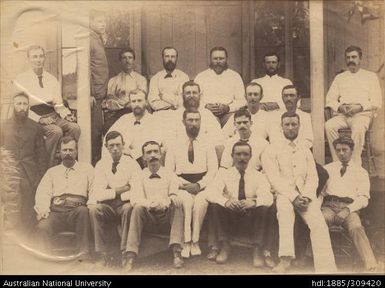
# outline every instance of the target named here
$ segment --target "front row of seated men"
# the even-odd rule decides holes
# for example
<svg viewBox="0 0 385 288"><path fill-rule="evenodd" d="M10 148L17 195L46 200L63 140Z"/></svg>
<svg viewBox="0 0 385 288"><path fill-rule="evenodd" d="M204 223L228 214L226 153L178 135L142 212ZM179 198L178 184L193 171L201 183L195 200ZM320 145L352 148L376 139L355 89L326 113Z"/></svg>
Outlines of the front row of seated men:
<svg viewBox="0 0 385 288"><path fill-rule="evenodd" d="M107 260L110 255L119 254L123 257L121 263L126 271L131 271L138 253L144 231L158 232L165 228L170 230L170 247L173 252L173 263L176 268L183 267L183 259L193 255L200 255L199 239L203 221L208 210L209 258L219 263L225 263L230 256L231 248L229 240L241 226L246 226L254 248L253 265L257 267L265 266L264 251L266 244L266 236L272 227L267 220L270 206L276 202L279 231L279 262L274 271L282 273L288 270L295 256L293 231L295 212L300 215L309 228L316 272L336 272L336 266L327 225L342 225L347 228L367 270L374 270L377 264L357 211L367 206L369 197L369 181L367 171L350 161L354 145L350 138L339 138L333 142L340 160L325 166L330 178L326 185L324 201L316 196L318 178L312 153L299 138L300 119L297 113L286 112L280 117L284 140L268 145L261 155L261 165L265 173L258 171L250 161L254 152L251 138L245 139L240 132L240 139L231 146L232 166L218 168L218 161L215 150L201 133L201 113L196 109L187 110L183 113L184 135L168 147L163 167L163 155L161 145L156 141L147 141L141 146L142 160L146 167L142 171L137 160L124 154L125 138L118 131L110 131L105 138L105 146L109 153L102 158L93 170L91 165L77 162L77 140L71 137L63 137L60 151L63 162L47 171L37 189L35 210L38 214L38 230L47 248L55 232L65 228L76 231L79 251L85 258L93 249ZM233 115L239 131L249 130L250 115L240 112ZM117 225L121 228L118 235Z"/></svg>

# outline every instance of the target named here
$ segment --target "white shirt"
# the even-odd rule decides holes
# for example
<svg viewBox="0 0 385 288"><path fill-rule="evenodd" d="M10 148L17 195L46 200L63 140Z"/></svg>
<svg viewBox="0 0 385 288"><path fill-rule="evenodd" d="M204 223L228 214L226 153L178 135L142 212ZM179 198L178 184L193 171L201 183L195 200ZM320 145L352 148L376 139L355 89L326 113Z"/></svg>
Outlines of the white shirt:
<svg viewBox="0 0 385 288"><path fill-rule="evenodd" d="M318 177L313 156L310 150L302 144L297 139L292 142L286 139L278 143L272 144L267 147L262 155L262 164L271 185L278 194L286 197L292 202L300 194L316 201L316 190L318 186Z"/></svg>
<svg viewBox="0 0 385 288"><path fill-rule="evenodd" d="M65 194L73 194L83 196L88 198L88 194L93 190L94 172L94 168L89 163L75 162L74 167L68 168L61 164L53 167L47 170L36 190L35 203L35 209L38 213L43 214L50 211L51 198Z"/></svg>
<svg viewBox="0 0 385 288"><path fill-rule="evenodd" d="M208 200L211 202L216 203L224 207L226 202L231 199L238 200L239 188L240 174L236 167L234 166L228 169L220 169L214 181L207 187L208 195ZM263 206L271 206L273 203L273 196L270 190L270 185L265 175L256 170L247 168L245 171L244 177L245 185L245 195L247 200L256 200L256 207Z"/></svg>
<svg viewBox="0 0 385 288"><path fill-rule="evenodd" d="M54 76L47 72L43 70L42 77L43 89L39 84L39 79L36 73L32 69L20 74L19 74L13 82L16 87L27 94L30 98L30 107L35 106L40 104L44 104L53 105L54 109L63 118L71 113L63 104L61 93L61 89L60 85L58 81ZM37 115L37 114L30 110L29 113L29 117L34 121L38 122L41 116Z"/></svg>
<svg viewBox="0 0 385 288"><path fill-rule="evenodd" d="M113 159L109 157L102 158L95 166L95 176L93 188L89 198L88 204L95 204L102 201L115 199L116 195L115 188L121 187L127 185L131 185L131 180L134 174L140 172L141 169L137 162L130 157L125 155L122 155L116 168L116 174L112 173L112 167ZM130 197L130 191L126 191L121 194L120 197L122 201L128 201Z"/></svg>
<svg viewBox="0 0 385 288"><path fill-rule="evenodd" d="M291 80L281 77L276 74L272 76L266 75L263 77L252 80L253 83L257 83L261 85L263 88L263 97L261 101L262 103L265 102L276 102L279 106L281 108L285 108L285 106L282 99L282 89L287 85L292 85L292 84Z"/></svg>
<svg viewBox="0 0 385 288"><path fill-rule="evenodd" d="M185 174L195 174L207 172L205 176L198 182L202 189L206 187L213 179L218 169L218 161L214 146L212 145L204 135L199 134L197 138L193 140L194 159L193 163L189 162L188 157L188 148L190 144L190 140L185 131L184 135L181 135L171 147L171 145L166 156L165 167L171 171L175 171L176 175ZM180 183L189 183L189 182L180 177L179 176Z"/></svg>
<svg viewBox="0 0 385 288"><path fill-rule="evenodd" d="M220 74L216 74L213 69L209 68L209 69L199 73L196 77L194 81L200 85L202 95L201 100L201 104L203 107L207 104L219 103L229 105L231 113L246 105L246 101L244 97L245 91L242 78L238 73L231 69L227 69Z"/></svg>
<svg viewBox="0 0 385 288"><path fill-rule="evenodd" d="M259 170L262 168L261 159L262 154L265 149L269 144L266 140L252 133L247 143L251 146L252 150L252 156L249 162L249 167ZM231 155L233 146L236 142L240 141L239 135L229 139L225 141L224 145L224 149L222 154L220 166L224 168L228 168L233 166L233 160Z"/></svg>
<svg viewBox="0 0 385 288"><path fill-rule="evenodd" d="M141 120L140 119L140 124L134 124L136 119L133 113L126 114L120 117L113 125L106 134L111 131L117 131L121 133L123 137L125 144L125 154L131 155L135 159L139 159L142 155L142 145L146 142L152 140L157 142L162 145L163 151L165 152L167 148L166 148L163 125L162 124L157 117L147 112L145 113ZM109 153L105 146L103 148L102 153L102 157L107 157Z"/></svg>
<svg viewBox="0 0 385 288"><path fill-rule="evenodd" d="M148 208L153 201L157 201L167 206L170 204L169 196L173 195L177 195L178 191L178 177L172 172L161 166L157 173L161 178L154 178L150 179L151 173L149 169L145 168L141 171L133 176L132 184L132 189L130 202L133 206L138 205L142 205Z"/></svg>
<svg viewBox="0 0 385 288"><path fill-rule="evenodd" d="M182 71L178 69L176 69L171 73L172 77L164 78L167 74L166 70L164 69L157 73L151 78L150 82L148 100L149 104L155 111L160 110L168 106L172 105L177 108L181 106L183 102L182 93L182 87L185 82L189 81L188 75Z"/></svg>
<svg viewBox="0 0 385 288"><path fill-rule="evenodd" d="M313 145L314 136L313 134L312 123L310 114L299 109L296 109L296 113L300 119L300 125L298 135L298 139L300 139L306 147L311 148ZM281 123L281 117L283 113L287 112L285 109L274 111L269 113L270 119L269 123L270 123L268 130L268 134L270 143L276 143L281 141L285 139L282 128Z"/></svg>
<svg viewBox="0 0 385 288"><path fill-rule="evenodd" d="M348 197L353 199L353 203L348 205L350 212L354 212L366 207L368 204L368 199L370 199L370 183L368 174L366 170L360 166L356 165L351 160L348 164L345 174L341 177L340 171L342 167L342 163L340 161L336 161L323 166L329 172L329 178L326 185L324 192L325 195L332 195L340 197Z"/></svg>
<svg viewBox="0 0 385 288"><path fill-rule="evenodd" d="M337 111L339 106L343 104L361 104L364 110L372 110L372 107L379 108L382 106L382 94L380 84L377 75L373 72L361 68L355 73L351 73L350 71L346 71L337 75L334 80L326 96L326 107L330 107L335 111Z"/></svg>

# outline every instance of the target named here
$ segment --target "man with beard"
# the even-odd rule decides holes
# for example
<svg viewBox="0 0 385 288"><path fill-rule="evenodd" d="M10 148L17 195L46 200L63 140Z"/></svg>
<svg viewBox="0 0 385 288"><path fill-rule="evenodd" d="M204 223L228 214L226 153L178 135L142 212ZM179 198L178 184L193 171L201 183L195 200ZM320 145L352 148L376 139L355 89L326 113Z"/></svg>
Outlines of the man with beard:
<svg viewBox="0 0 385 288"><path fill-rule="evenodd" d="M106 42L106 17L104 13L96 10L91 10L90 15L90 72L91 118L91 131L92 153L92 163L94 166L101 157L103 124L103 118L102 103L106 96L109 74L109 70L107 58L104 46Z"/></svg>
<svg viewBox="0 0 385 288"><path fill-rule="evenodd" d="M48 162L49 168L57 164L56 154L58 143L63 135L71 136L78 140L80 136L80 127L75 123L67 121L67 116L71 116L71 112L63 104L60 85L56 78L44 70L44 66L46 58L45 51L41 46L33 45L27 50L27 54L31 69L23 73L19 74L13 82L15 86L29 96L30 106L29 117L35 121L42 125L45 138L45 143L49 158Z"/></svg>
<svg viewBox="0 0 385 288"><path fill-rule="evenodd" d="M243 82L241 76L236 72L228 68L227 61L228 54L226 49L222 47L213 47L210 52L210 68L199 73L195 78L195 82L199 84L202 92L202 104L216 116L222 128L234 112L245 105L244 92L245 92Z"/></svg>
<svg viewBox="0 0 385 288"><path fill-rule="evenodd" d="M295 258L294 235L295 211L299 214L310 229L310 235L313 252L315 272L332 272L336 271L336 267L328 229L321 212L320 208L320 204L316 196L316 191L318 184L318 180L316 168L312 153L298 138L300 119L298 115L294 113L286 112L281 117L281 122L283 133L285 137L282 141L269 145L265 150L262 156L262 164L270 183L275 191L277 197L276 201L279 230L279 252L280 262L272 271L279 273L284 273L290 268L292 259Z"/></svg>
<svg viewBox="0 0 385 288"><path fill-rule="evenodd" d="M311 148L313 145L313 134L312 123L311 118L309 113L304 112L300 109L297 109L297 104L300 98L297 88L293 85L287 85L282 88L282 100L284 104L284 108L273 112L269 113L270 119L270 124L268 130L268 134L270 143L274 143L282 141L284 139L284 135L282 132L281 119L281 115L286 112L291 113L296 113L300 118L300 124L299 130L298 139L300 139L306 147Z"/></svg>
<svg viewBox="0 0 385 288"><path fill-rule="evenodd" d="M29 108L29 98L25 93L21 93L14 96L13 101L14 112L11 118L2 123L1 131L0 146L11 153L11 157L16 161L16 166L18 173L18 192L20 196L20 231L28 234L36 224L36 214L33 208L35 196L36 188L47 167L47 155L44 142L43 133L43 128L34 121L28 118Z"/></svg>
<svg viewBox="0 0 385 288"><path fill-rule="evenodd" d="M126 271L130 270L134 264L134 260L138 254L143 231L154 232L158 232L163 231L165 227L170 234L169 246L173 251L173 264L175 268L179 268L183 267L183 260L181 256L181 247L183 239L183 209L178 195L178 180L176 175L172 172L162 167L160 162L161 156L161 147L156 141L150 141L143 144L142 148L143 158L147 163L147 167L134 176L130 201L133 206L131 217L127 243L127 260Z"/></svg>
<svg viewBox="0 0 385 288"><path fill-rule="evenodd" d="M166 133L166 129L163 129L163 123L159 119L159 118L149 113L146 109L146 93L142 90L135 90L130 92L129 97L130 101L129 106L133 113L125 114L117 121L114 124L108 131L117 131L122 134L125 144L124 154L129 155L138 162L142 169L145 165L145 162L143 161L141 148L144 143L151 140L155 140L165 146L164 133ZM108 157L108 152L107 148L103 148L103 157ZM165 151L166 147L164 147Z"/></svg>
<svg viewBox="0 0 385 288"><path fill-rule="evenodd" d="M174 172L178 175L179 185L179 190L178 194L182 200L184 215L184 246L182 252L182 257L189 258L190 254L193 256L201 255L201 251L199 246L200 232L207 209L208 205L205 189L209 183L213 180L218 169L218 163L214 147L209 138L205 137L205 133L201 133L201 116L199 111L195 110L185 110L183 114L183 123L185 127L185 134L179 136L170 148L166 156L166 168ZM189 86L193 88L198 86Z"/></svg>
<svg viewBox="0 0 385 288"><path fill-rule="evenodd" d="M263 64L265 70L266 76L253 80L252 82L259 83L263 87L264 93L264 100L261 104L261 108L267 111L272 111L284 108L284 104L281 97L282 88L288 85L292 85L291 80L278 76L278 71L280 67L280 59L277 53L272 52L264 55L264 59Z"/></svg>
<svg viewBox="0 0 385 288"><path fill-rule="evenodd" d="M163 65L164 69L155 74L150 80L148 100L150 107L156 112L166 110L175 110L182 105L182 84L189 80L189 78L187 74L176 68L178 56L177 50L173 47L165 47L162 52Z"/></svg>
<svg viewBox="0 0 385 288"><path fill-rule="evenodd" d="M252 155L252 148L248 143L239 141L233 145L231 154L233 159L234 165L228 169L220 169L214 181L207 188L210 204L210 214L212 226L209 225L209 233L215 236L209 238L209 246L211 250L208 256L209 260L214 260L219 264L226 263L231 253L230 238L237 232L246 230L254 248L253 255L253 266L260 267L264 265L262 251L265 245L264 241L266 228L266 219L268 208L273 202L273 197L270 191L270 187L269 183L264 175L248 165Z"/></svg>
<svg viewBox="0 0 385 288"><path fill-rule="evenodd" d="M135 64L135 51L131 48L124 48L119 53L119 59L123 70L116 76L111 78L108 83L107 98L103 105L105 110L104 117L104 132L106 133L111 126L123 115L132 112L129 108L129 96L130 92L137 89L141 89L147 93L147 81L145 77L135 71L134 72Z"/></svg>
<svg viewBox="0 0 385 288"><path fill-rule="evenodd" d="M110 131L105 138L105 145L108 150L110 155L104 157L95 165L95 177L93 189L89 197L88 206L90 213L91 224L95 241L95 251L103 256L104 266L119 265L120 259L126 248L129 224L132 207L129 201L133 175L140 172L140 168L137 162L130 157L123 154L124 147L125 143L121 134L116 131ZM118 226L121 226L121 238L118 233Z"/></svg>
<svg viewBox="0 0 385 288"><path fill-rule="evenodd" d="M341 128L350 128L352 133L351 136L355 144L352 159L356 164L361 165L361 155L365 139L365 134L369 127L376 110L382 106L382 97L381 88L376 73L361 68L362 51L360 47L350 46L345 50L345 60L349 70L339 74L335 78L326 96L326 107L330 107L333 111L333 117L326 122L325 127L331 153L334 161L339 160L332 142L339 137L338 130Z"/></svg>
<svg viewBox="0 0 385 288"><path fill-rule="evenodd" d="M248 105L241 109L246 109L250 113L251 117L252 125L250 128L254 135L257 135L264 139L268 139L268 126L270 120L266 111L262 110L260 106L260 102L263 97L263 89L261 85L257 83L251 82L246 87L245 92L245 97ZM233 121L229 121L223 128L223 134L225 139L235 137L237 136L237 130Z"/></svg>
<svg viewBox="0 0 385 288"><path fill-rule="evenodd" d="M80 256L86 259L89 258L91 234L89 212L86 205L89 193L93 190L94 170L90 164L76 161L77 155L77 142L75 138L68 136L62 138L60 144L60 154L62 163L47 170L40 183L37 189L35 200L35 210L37 214L38 223L36 227L36 231L38 236L41 240L42 250L46 250L50 253L53 237L57 233L66 230L74 231L77 235L76 248Z"/></svg>

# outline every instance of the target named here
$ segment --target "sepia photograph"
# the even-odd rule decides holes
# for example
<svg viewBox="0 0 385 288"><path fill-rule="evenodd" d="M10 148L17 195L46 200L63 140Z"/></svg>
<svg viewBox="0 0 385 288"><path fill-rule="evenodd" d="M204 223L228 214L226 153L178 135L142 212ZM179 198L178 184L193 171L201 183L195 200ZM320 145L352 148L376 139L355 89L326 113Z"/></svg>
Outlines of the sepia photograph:
<svg viewBox="0 0 385 288"><path fill-rule="evenodd" d="M338 275L385 275L385 115L384 110L385 58L384 1L331 0L275 1L262 0L90 1L20 1L2 0L1 4L0 145L0 275ZM111 287L108 281L100 279L92 284L78 280L63 282L23 282L22 286ZM7 280L1 286L18 286ZM375 282L377 288L385 283Z"/></svg>

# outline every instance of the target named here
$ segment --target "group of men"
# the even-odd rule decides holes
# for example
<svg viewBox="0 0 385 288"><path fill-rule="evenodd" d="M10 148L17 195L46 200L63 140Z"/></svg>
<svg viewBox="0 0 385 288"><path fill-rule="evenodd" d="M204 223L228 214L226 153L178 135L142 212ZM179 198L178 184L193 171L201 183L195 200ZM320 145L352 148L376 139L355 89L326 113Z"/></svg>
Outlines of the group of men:
<svg viewBox="0 0 385 288"><path fill-rule="evenodd" d="M360 47L350 46L345 51L346 63L349 70L337 75L326 97L326 103L337 115L326 122L326 132L332 152L333 162L323 167L315 163L312 153L313 135L310 115L299 109L300 94L290 80L278 76L280 60L276 53L267 53L262 61L267 75L244 86L241 76L227 66L228 53L224 47L214 47L210 52L210 67L191 80L187 74L176 68L179 53L172 46L162 49L163 69L152 77L148 89L146 78L134 71L135 53L130 47L119 52L122 72L108 80L108 65L103 46L104 15L96 15L91 20L91 45L91 82L92 129L97 132L92 138L93 150L100 149L99 155L93 153L92 164L77 162L77 146L81 131L78 125L66 119L70 112L63 105L57 80L43 69L46 51L40 46L32 46L27 54L33 69L18 76L13 83L23 91L14 96L14 115L3 125L1 143L17 160L21 178L20 189L23 199L24 226L27 231L37 223L35 232L40 236L42 247L50 249L55 233L66 228L77 233L77 248L81 256L95 255L107 263L118 262L127 271L131 270L138 254L144 231L169 231L174 267L179 268L184 265L184 258L201 255L200 234L205 218L207 222L209 252L207 257L220 264L225 263L231 255L231 237L245 230L253 247L253 266L258 267L268 266L280 274L288 270L296 256L294 230L295 214L309 227L315 272L336 272L336 265L327 225L342 225L347 229L367 270L373 271L377 264L359 216L359 211L367 206L370 195L369 174L362 168L360 159L365 133L370 124L372 111L381 106L381 92L376 74L360 68L362 53ZM278 264L271 258L271 235L279 237ZM338 136L338 128L351 127L352 137ZM55 163L57 146L60 152L61 164Z"/></svg>

